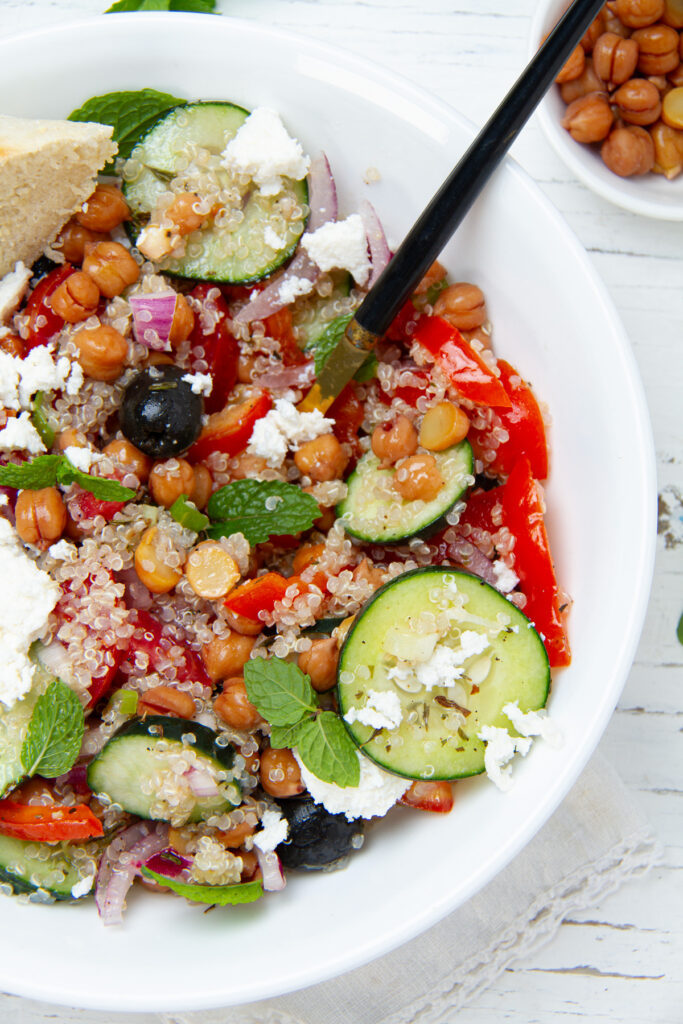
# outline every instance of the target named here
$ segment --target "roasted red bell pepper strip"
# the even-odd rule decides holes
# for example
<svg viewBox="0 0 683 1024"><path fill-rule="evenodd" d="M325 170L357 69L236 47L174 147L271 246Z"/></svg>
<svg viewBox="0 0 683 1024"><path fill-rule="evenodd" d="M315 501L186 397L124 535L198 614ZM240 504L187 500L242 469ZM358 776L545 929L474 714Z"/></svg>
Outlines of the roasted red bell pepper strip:
<svg viewBox="0 0 683 1024"><path fill-rule="evenodd" d="M0 833L14 838L39 842L54 842L64 840L82 840L103 835L102 823L85 804L71 806L53 805L31 805L18 803L8 799L0 801Z"/></svg>
<svg viewBox="0 0 683 1024"><path fill-rule="evenodd" d="M25 341L27 351L35 347L46 344L64 327L64 320L55 313L49 304L49 298L59 285L74 272L75 268L70 264L66 263L56 268L39 281L29 298L24 311L28 316L28 335Z"/></svg>
<svg viewBox="0 0 683 1024"><path fill-rule="evenodd" d="M356 394L354 383L349 383L343 389L332 404L327 412L326 417L334 420L333 432L340 443L346 443L350 445L354 459L360 454L360 447L358 433L364 417L363 407Z"/></svg>
<svg viewBox="0 0 683 1024"><path fill-rule="evenodd" d="M258 620L260 611L272 612L276 602L281 601L292 581L275 572L268 572L263 575L247 581L228 594L224 601L225 607L229 610L252 620Z"/></svg>
<svg viewBox="0 0 683 1024"><path fill-rule="evenodd" d="M307 357L299 347L293 332L291 309L285 307L264 320L264 327L268 336L276 339L279 343L283 366L299 365L307 361Z"/></svg>
<svg viewBox="0 0 683 1024"><path fill-rule="evenodd" d="M239 345L228 327L229 313L228 304L215 285L203 283L196 286L190 293L191 297L201 302L208 302L213 308L212 312L217 319L208 333L204 333L201 317L196 317L190 341L193 348L200 346L204 349L203 359L206 363L213 382L211 393L203 399L206 413L211 414L220 411L225 405L229 395L236 382L239 353Z"/></svg>
<svg viewBox="0 0 683 1024"><path fill-rule="evenodd" d="M514 570L519 578L522 591L527 599L523 610L543 637L551 667L567 666L571 660L570 648L560 609L560 597L544 522L544 509L528 458L523 457L514 466L503 489L503 503L505 523L515 538L514 555Z"/></svg>
<svg viewBox="0 0 683 1024"><path fill-rule="evenodd" d="M517 460L524 455L529 459L534 477L538 480L546 480L548 473L548 454L544 423L540 409L531 389L521 378L515 369L505 361L498 359L501 381L511 402L510 409L497 408L496 413L510 438L497 446L495 461L486 464L488 471L497 476L504 476L510 473ZM486 446L486 433L471 431L468 437L477 458Z"/></svg>
<svg viewBox="0 0 683 1024"><path fill-rule="evenodd" d="M219 412L213 414L197 440L189 450L188 457L193 462L202 461L214 452L221 452L230 456L236 455L245 449L249 441L255 422L266 414L272 406L271 395L265 391L258 391L243 402L228 406Z"/></svg>
<svg viewBox="0 0 683 1024"><path fill-rule="evenodd" d="M390 340L400 342L404 344L410 344L416 322L420 315L413 302L409 297L404 303L392 322L386 332L386 337Z"/></svg>
<svg viewBox="0 0 683 1024"><path fill-rule="evenodd" d="M502 383L486 363L464 338L460 332L442 317L425 315L418 320L413 338L432 354L438 364L463 397L478 404L500 408L510 408L512 404Z"/></svg>
<svg viewBox="0 0 683 1024"><path fill-rule="evenodd" d="M440 813L447 813L451 811L454 803L453 793L451 784L446 781L414 781L400 799L401 804L422 810Z"/></svg>
<svg viewBox="0 0 683 1024"><path fill-rule="evenodd" d="M458 531L468 538L472 530L483 530L490 533L496 533L503 524L503 508L502 499L504 492L504 485L487 490L480 490L468 495L466 505L458 520Z"/></svg>
<svg viewBox="0 0 683 1024"><path fill-rule="evenodd" d="M113 664L109 665L104 675L92 678L91 684L88 688L89 698L87 708L94 707L108 692L125 657L125 650L109 646L108 650Z"/></svg>

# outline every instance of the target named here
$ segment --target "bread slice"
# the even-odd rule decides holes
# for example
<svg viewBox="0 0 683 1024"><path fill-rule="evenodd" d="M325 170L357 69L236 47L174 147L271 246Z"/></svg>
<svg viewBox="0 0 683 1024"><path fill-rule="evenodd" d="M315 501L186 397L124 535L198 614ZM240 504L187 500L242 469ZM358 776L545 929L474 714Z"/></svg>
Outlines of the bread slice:
<svg viewBox="0 0 683 1024"><path fill-rule="evenodd" d="M113 130L111 126L92 123L24 119L0 115L0 278L13 268L18 260L30 267L54 239L63 225L92 193L98 171L116 154L117 146L111 139Z"/></svg>

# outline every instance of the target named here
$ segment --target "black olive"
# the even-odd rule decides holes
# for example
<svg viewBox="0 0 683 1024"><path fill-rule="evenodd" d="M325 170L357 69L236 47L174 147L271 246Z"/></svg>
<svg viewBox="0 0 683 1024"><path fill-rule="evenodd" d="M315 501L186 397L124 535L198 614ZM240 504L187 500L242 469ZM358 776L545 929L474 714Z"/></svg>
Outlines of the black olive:
<svg viewBox="0 0 683 1024"><path fill-rule="evenodd" d="M153 458L170 457L178 455L187 450L197 438L202 428L203 401L200 395L194 394L190 383L182 379L188 372L175 365L162 364L157 366L151 366L138 373L126 388L119 412L120 427L127 439L142 452Z"/></svg>
<svg viewBox="0 0 683 1024"><path fill-rule="evenodd" d="M362 845L363 824L360 819L349 821L344 814L333 814L326 810L322 804L316 804L309 795L284 800L279 804L282 814L289 823L289 838L277 847L277 852L285 867L314 870L329 867L346 856Z"/></svg>

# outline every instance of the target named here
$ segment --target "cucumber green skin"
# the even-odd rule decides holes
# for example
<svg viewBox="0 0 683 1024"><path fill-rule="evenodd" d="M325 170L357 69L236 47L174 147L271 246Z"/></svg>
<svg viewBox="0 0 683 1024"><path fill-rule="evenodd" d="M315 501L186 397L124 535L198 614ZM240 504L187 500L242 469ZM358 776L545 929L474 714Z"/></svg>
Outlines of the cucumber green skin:
<svg viewBox="0 0 683 1024"><path fill-rule="evenodd" d="M415 536L426 540L443 527L445 517L470 486L464 479L472 475L474 460L470 442L464 441L442 452L433 453L440 468L447 457L458 454L461 465L456 479L446 479L444 486L437 496L418 512L412 511L420 502L403 501L397 493L392 503L402 503L406 513L405 522L392 528L374 529L364 523L362 505L369 493L367 480L376 473L389 476L394 470L380 468L379 461L371 451L364 455L347 481L348 491L346 498L336 507L336 516L341 518L347 533L358 540L375 544L393 544Z"/></svg>
<svg viewBox="0 0 683 1024"><path fill-rule="evenodd" d="M124 181L122 189L131 210L131 220L126 222L127 232L134 243L153 209L159 194L165 190L166 182L155 174L151 167L162 174L173 174L175 168L174 151L168 139L186 137L188 133L200 144L214 153L219 153L249 115L249 111L234 104L217 101L180 105L160 115L146 130L131 153L130 160L139 160L144 169L134 181ZM294 252L306 224L302 218L299 229L293 232L288 245L259 259L249 254L245 259L220 257L213 254L212 248L225 232L211 226L201 232L202 252L196 256L187 255L177 259L167 258L159 262L159 266L167 275L217 283L248 284L262 279L281 266ZM262 234L268 222L268 210L272 204L272 197L261 197L256 191L244 206L245 220L238 231L248 249L252 249L253 233ZM290 181L291 192L300 205L308 202L308 187L305 179L301 181ZM179 130L174 122L188 117L195 120L189 127L182 123ZM146 150L156 150L153 163L146 164ZM212 116L224 126L222 132L209 122Z"/></svg>
<svg viewBox="0 0 683 1024"><path fill-rule="evenodd" d="M63 881L46 885L40 884L41 875L44 879L47 875L45 862L30 856L27 852L31 847L35 849L36 843L0 834L0 883L10 884L14 894L30 894L41 890L50 894L54 900L64 902L75 902L88 896L74 897L71 892L72 886L80 881L80 876L69 860L63 850L55 851L53 866L57 860L64 869L66 875ZM9 870L10 865L19 868L19 872ZM37 879L37 884L30 880L32 876Z"/></svg>
<svg viewBox="0 0 683 1024"><path fill-rule="evenodd" d="M458 586L468 594L465 611L494 620L500 610L509 616L511 626L519 626L518 632L505 632L490 641L495 658L487 678L481 685L479 694L472 696L468 703L471 713L464 726L469 740L457 739L458 751L452 743L441 745L441 738L454 735L439 728L439 717L444 711L434 701L435 691L415 695L403 693L388 680L379 686L397 692L403 706L416 697L430 705L430 734L419 737L417 729L402 722L397 731L404 739L402 747L385 750L392 734L384 731L372 740L373 729L358 723L344 723L351 737L366 756L391 773L411 779L452 780L480 774L485 770L484 759L485 743L475 737L484 724L512 730L511 723L502 712L503 705L518 700L521 711L537 710L545 706L550 688L550 667L543 643L527 617L501 594L478 577L446 566L432 566L409 571L386 584L373 595L355 619L340 653L338 669L337 698L342 719L351 707L358 707L361 687L377 688L372 678L363 685L356 681L341 683L341 675L361 664L371 667L388 628L397 625L403 600L407 610L417 612L427 609L430 592L444 576L455 577ZM421 743L428 739L437 741L437 748L426 753Z"/></svg>
<svg viewBox="0 0 683 1024"><path fill-rule="evenodd" d="M167 716L150 716L143 719L135 719L124 725L109 741L88 767L87 778L89 787L96 793L103 793L130 813L142 818L150 818L150 798L143 794L137 784L148 752L153 744L161 739L182 745L182 736L189 734L194 736L193 750L219 770L231 770L234 758L234 749L229 745L224 747L216 744L216 733L201 724ZM201 821L210 816L237 805L221 796L200 799L188 820L192 822ZM239 781L234 780L232 784L240 791Z"/></svg>

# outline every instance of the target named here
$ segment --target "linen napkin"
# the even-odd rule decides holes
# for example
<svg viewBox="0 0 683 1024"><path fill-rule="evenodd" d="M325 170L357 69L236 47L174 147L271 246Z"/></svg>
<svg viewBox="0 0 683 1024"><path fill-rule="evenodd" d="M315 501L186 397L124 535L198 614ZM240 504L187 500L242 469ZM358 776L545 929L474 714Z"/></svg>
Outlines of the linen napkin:
<svg viewBox="0 0 683 1024"><path fill-rule="evenodd" d="M436 926L384 957L340 977L288 995L232 1008L156 1016L159 1024L451 1024L456 1011L491 984L509 966L550 941L565 917L589 908L625 882L646 872L660 858L660 847L623 783L600 754L595 755L561 806L517 858L482 891Z"/></svg>

